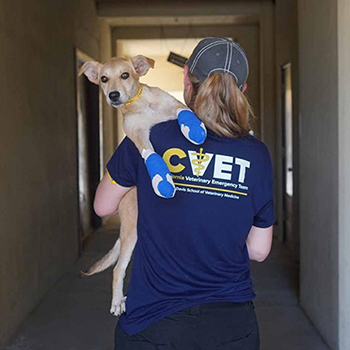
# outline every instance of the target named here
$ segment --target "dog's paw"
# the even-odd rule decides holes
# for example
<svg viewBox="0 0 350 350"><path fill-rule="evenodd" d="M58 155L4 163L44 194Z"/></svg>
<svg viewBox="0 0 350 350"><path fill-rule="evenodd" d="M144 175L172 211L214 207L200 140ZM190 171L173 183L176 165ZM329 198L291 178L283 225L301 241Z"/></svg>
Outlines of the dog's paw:
<svg viewBox="0 0 350 350"><path fill-rule="evenodd" d="M113 298L111 306L110 313L115 316L119 316L126 311L126 295L125 297Z"/></svg>
<svg viewBox="0 0 350 350"><path fill-rule="evenodd" d="M194 144L199 145L203 143L206 139L207 133L206 128L204 124L191 110L185 109L178 109L177 114L178 122L182 133L188 140Z"/></svg>
<svg viewBox="0 0 350 350"><path fill-rule="evenodd" d="M153 188L155 193L159 196L165 198L170 198L174 197L175 193L175 187L172 178L172 176L165 162L161 156L156 153L152 152L147 152L145 158L145 164L149 174L151 178Z"/></svg>

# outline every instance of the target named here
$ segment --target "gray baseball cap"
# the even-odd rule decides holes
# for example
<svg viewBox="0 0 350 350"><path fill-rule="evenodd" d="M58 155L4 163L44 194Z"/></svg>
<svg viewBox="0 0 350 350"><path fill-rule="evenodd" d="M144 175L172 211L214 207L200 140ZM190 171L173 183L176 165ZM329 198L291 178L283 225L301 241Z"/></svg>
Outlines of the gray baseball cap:
<svg viewBox="0 0 350 350"><path fill-rule="evenodd" d="M201 83L214 72L222 72L227 73L235 77L235 79L240 90L241 90L248 77L249 71L248 61L245 53L241 46L237 43L226 38L214 37L209 37L200 41L185 64L188 64L189 70Z"/></svg>

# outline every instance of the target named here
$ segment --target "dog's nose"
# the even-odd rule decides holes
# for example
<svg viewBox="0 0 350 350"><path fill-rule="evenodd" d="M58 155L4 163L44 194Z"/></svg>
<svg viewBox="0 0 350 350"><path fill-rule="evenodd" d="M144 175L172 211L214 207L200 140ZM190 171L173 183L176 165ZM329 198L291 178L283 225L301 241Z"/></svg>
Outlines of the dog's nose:
<svg viewBox="0 0 350 350"><path fill-rule="evenodd" d="M120 94L118 91L113 91L109 93L109 97L112 102L117 102L119 100Z"/></svg>

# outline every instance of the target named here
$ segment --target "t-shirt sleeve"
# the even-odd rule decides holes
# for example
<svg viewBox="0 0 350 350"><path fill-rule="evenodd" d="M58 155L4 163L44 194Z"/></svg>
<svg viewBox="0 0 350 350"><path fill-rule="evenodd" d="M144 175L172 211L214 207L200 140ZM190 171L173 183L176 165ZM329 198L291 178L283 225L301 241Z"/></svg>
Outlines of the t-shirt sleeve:
<svg viewBox="0 0 350 350"><path fill-rule="evenodd" d="M268 150L265 145L263 160L262 172L259 177L259 181L257 183L255 188L254 199L254 216L253 225L260 228L267 228L271 226L275 223L274 200L274 192L273 169L270 155Z"/></svg>
<svg viewBox="0 0 350 350"><path fill-rule="evenodd" d="M138 172L138 166L140 158L139 152L133 143L129 138L125 137L121 144L117 148L111 158L107 164L106 169L111 180L124 187L131 187L137 184Z"/></svg>

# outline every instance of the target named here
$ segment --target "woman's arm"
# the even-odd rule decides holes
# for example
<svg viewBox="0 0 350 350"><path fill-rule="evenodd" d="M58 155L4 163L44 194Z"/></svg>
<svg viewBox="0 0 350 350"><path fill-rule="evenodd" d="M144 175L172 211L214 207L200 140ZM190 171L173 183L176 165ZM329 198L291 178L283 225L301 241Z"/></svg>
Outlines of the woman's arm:
<svg viewBox="0 0 350 350"><path fill-rule="evenodd" d="M270 252L272 244L273 230L273 226L266 228L260 228L253 225L247 237L246 243L250 259L258 262L262 262L266 259Z"/></svg>
<svg viewBox="0 0 350 350"><path fill-rule="evenodd" d="M95 195L94 204L94 210L97 215L101 217L112 215L117 213L120 201L123 197L132 187L123 187L116 183L112 183L107 174L105 174L99 184Z"/></svg>

